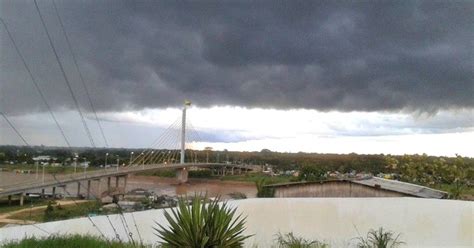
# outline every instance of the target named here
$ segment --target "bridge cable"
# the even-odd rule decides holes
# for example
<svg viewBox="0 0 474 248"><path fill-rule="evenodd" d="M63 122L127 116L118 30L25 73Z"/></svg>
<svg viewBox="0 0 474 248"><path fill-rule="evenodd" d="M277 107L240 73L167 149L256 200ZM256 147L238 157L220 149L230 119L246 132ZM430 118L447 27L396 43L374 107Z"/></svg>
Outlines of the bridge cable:
<svg viewBox="0 0 474 248"><path fill-rule="evenodd" d="M188 122L189 126L188 130L189 130L190 141L193 141L191 140L194 139L194 141L198 142L198 141L202 140L199 134L193 126L190 120ZM192 152L195 154L193 155L197 155L197 151L192 150ZM189 142L191 143L193 142Z"/></svg>
<svg viewBox="0 0 474 248"><path fill-rule="evenodd" d="M162 135L163 138L160 140L163 142L155 144L154 147L158 152L159 148L160 147L166 147L166 144L169 140L174 138L174 134L173 133L175 129L174 125L173 127L168 129L167 132ZM146 160L145 163L149 162L151 163L156 156L152 153Z"/></svg>
<svg viewBox="0 0 474 248"><path fill-rule="evenodd" d="M97 115L97 113L92 100L87 86L84 79L82 72L79 67L78 64L76 57L68 36L64 25L63 22L56 5L55 0L51 0L57 17L61 28L65 38L67 45L72 57L72 59L76 68L81 82L85 91L88 101L93 112L103 139L106 147L109 147L109 145L105 135L100 121Z"/></svg>
<svg viewBox="0 0 474 248"><path fill-rule="evenodd" d="M162 135L162 143L158 144L155 146L157 149L157 153L153 156L150 159L150 163L153 164L158 162L159 164L159 158L163 155L162 151L164 148L168 148L166 146L167 141L174 136L172 132L169 132L172 130L168 130L168 132L167 132Z"/></svg>
<svg viewBox="0 0 474 248"><path fill-rule="evenodd" d="M54 45L50 34L48 30L42 14L37 3L37 0L34 0L34 3L42 24L55 57L61 71L67 87L71 95L77 111L78 111L80 117L85 130L90 142L93 147L95 147L95 144L90 131L88 127L83 114L81 110L77 99L74 93L70 83L63 66L58 54Z"/></svg>
<svg viewBox="0 0 474 248"><path fill-rule="evenodd" d="M163 149L161 149L157 157L155 154L155 156L151 162L154 163L155 161L159 163L160 159L163 159L163 163L165 162L167 157L169 157L171 152L175 149L166 145L167 142L171 140L174 136L172 132L169 132L165 143L164 144ZM164 152L161 152L162 151Z"/></svg>
<svg viewBox="0 0 474 248"><path fill-rule="evenodd" d="M167 142L162 145L164 145L163 148L165 148L170 152L161 155L163 155L163 159L165 159L170 156L170 154L174 152L176 149L173 144L175 144L175 138L177 137L176 133L177 133L178 128L176 128L171 130L170 131L170 137L167 141ZM171 141L171 145L170 143Z"/></svg>
<svg viewBox="0 0 474 248"><path fill-rule="evenodd" d="M144 165L145 161L145 160L151 152L153 147L155 147L157 144L158 143L168 139L167 136L169 136L169 131L173 129L178 123L179 119L178 119L166 129L164 131L153 143L151 146L152 148L150 149L147 149L142 152L134 161L139 161L140 163L135 164L138 165L143 163Z"/></svg>
<svg viewBox="0 0 474 248"><path fill-rule="evenodd" d="M132 162L133 165L136 161L142 162L140 161L143 161L145 153L151 152L151 150L150 149L146 149L140 153ZM157 144L163 136L165 134L161 134L150 146L151 147L155 146L156 142ZM168 127L164 132L167 132L169 128L170 128L175 125L178 121L178 119Z"/></svg>
<svg viewBox="0 0 474 248"><path fill-rule="evenodd" d="M39 94L43 102L47 108L49 113L51 117L55 123L68 148L71 148L71 145L63 129L60 125L50 106L47 101L45 96L43 92L39 86L28 65L20 50L7 25L1 17L0 19L0 23L1 21L6 31L8 36L12 43L26 70L27 71L32 83Z"/></svg>
<svg viewBox="0 0 474 248"><path fill-rule="evenodd" d="M166 159L172 163L177 160L176 159L177 155L179 156L180 152L180 144L181 140L179 136L180 135L175 135L172 137L177 137L177 139L176 140L172 140L173 143L171 145L172 150L171 151L167 157ZM180 133L178 132L180 131L176 130L178 134Z"/></svg>
<svg viewBox="0 0 474 248"><path fill-rule="evenodd" d="M191 154L192 158L191 160L195 162L193 163L197 163L197 149L195 152L195 148L191 146L191 144L196 140L195 129L194 131L191 124L188 120L188 125L187 130L189 130L188 134L190 134L186 137L188 137L188 141L190 145L190 154Z"/></svg>

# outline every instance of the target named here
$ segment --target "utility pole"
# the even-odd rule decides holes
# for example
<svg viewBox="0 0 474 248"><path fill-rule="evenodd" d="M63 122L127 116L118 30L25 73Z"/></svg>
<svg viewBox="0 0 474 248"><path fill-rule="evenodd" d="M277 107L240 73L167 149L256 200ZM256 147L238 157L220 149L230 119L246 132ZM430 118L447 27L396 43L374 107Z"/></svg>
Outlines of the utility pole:
<svg viewBox="0 0 474 248"><path fill-rule="evenodd" d="M45 182L45 166L43 163L42 168L42 184L46 183Z"/></svg>
<svg viewBox="0 0 474 248"><path fill-rule="evenodd" d="M86 159L84 156L84 165L83 163L84 169L84 177L86 177L87 173L87 167L86 163Z"/></svg>
<svg viewBox="0 0 474 248"><path fill-rule="evenodd" d="M134 152L133 151L130 153L130 157L129 166L131 166L132 165L133 157Z"/></svg>
<svg viewBox="0 0 474 248"><path fill-rule="evenodd" d="M191 102L187 100L185 100L183 109L182 114L182 120L181 139L181 149L180 164L184 164L185 162L185 147L186 123L186 112L187 106L191 106Z"/></svg>
<svg viewBox="0 0 474 248"><path fill-rule="evenodd" d="M209 151L213 150L212 149L212 147L205 147L206 153L206 163L209 163Z"/></svg>

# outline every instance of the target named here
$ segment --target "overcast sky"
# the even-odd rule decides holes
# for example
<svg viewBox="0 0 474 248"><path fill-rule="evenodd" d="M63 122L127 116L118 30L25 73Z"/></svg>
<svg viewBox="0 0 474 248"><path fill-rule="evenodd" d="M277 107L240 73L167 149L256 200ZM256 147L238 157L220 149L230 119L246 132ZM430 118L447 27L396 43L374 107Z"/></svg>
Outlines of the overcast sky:
<svg viewBox="0 0 474 248"><path fill-rule="evenodd" d="M199 149L209 145L216 149L297 151L343 153L423 153L452 156L456 154L474 156L474 149L468 149L474 140L474 1L395 1L352 3L345 1L261 1L254 3L239 1L220 3L209 1L176 2L169 1L55 1L105 134L112 147L146 147L180 116L179 109L185 99L190 99L194 105L189 111L190 120L201 137L192 146ZM0 1L0 17L4 20L72 146L91 146L51 48L33 1ZM5 113L31 144L61 145L65 143L27 73L4 27L0 25L0 111ZM95 117L69 50L51 1L37 1L72 88L97 146L104 146ZM0 120L0 144L22 144L4 120Z"/></svg>

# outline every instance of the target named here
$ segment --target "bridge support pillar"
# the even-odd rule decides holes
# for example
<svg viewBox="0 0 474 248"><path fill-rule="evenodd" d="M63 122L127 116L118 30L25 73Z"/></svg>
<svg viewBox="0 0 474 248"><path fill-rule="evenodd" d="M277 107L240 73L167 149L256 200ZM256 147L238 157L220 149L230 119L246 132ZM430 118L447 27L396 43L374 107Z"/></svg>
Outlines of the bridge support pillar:
<svg viewBox="0 0 474 248"><path fill-rule="evenodd" d="M126 191L128 176L128 174L124 176L124 192L128 192Z"/></svg>
<svg viewBox="0 0 474 248"><path fill-rule="evenodd" d="M101 180L100 178L96 181L98 181L97 191L97 195L99 199L99 201L102 197L101 186Z"/></svg>
<svg viewBox="0 0 474 248"><path fill-rule="evenodd" d="M8 195L8 205L11 205L12 196L10 195Z"/></svg>
<svg viewBox="0 0 474 248"><path fill-rule="evenodd" d="M52 198L55 199L56 197L55 198L56 194L55 196L56 191L56 187L52 187Z"/></svg>
<svg viewBox="0 0 474 248"><path fill-rule="evenodd" d="M78 183L77 181L77 197L81 196L80 195L80 191L81 187L79 186L81 186L79 181Z"/></svg>
<svg viewBox="0 0 474 248"><path fill-rule="evenodd" d="M118 188L119 187L119 183L120 177L118 176L116 176L115 187Z"/></svg>
<svg viewBox="0 0 474 248"><path fill-rule="evenodd" d="M231 170L231 175L234 175L234 167L232 167Z"/></svg>
<svg viewBox="0 0 474 248"><path fill-rule="evenodd" d="M181 185L181 183L186 183L188 180L188 172L187 168L181 168L183 169L178 169L176 172L176 176L178 181Z"/></svg>
<svg viewBox="0 0 474 248"><path fill-rule="evenodd" d="M20 195L20 206L23 206L24 204L25 191L24 193L23 191Z"/></svg>
<svg viewBox="0 0 474 248"><path fill-rule="evenodd" d="M109 193L111 189L110 190L111 186L111 177L107 177L107 189L108 193Z"/></svg>
<svg viewBox="0 0 474 248"><path fill-rule="evenodd" d="M91 180L87 180L87 188L86 199L90 199L91 182Z"/></svg>

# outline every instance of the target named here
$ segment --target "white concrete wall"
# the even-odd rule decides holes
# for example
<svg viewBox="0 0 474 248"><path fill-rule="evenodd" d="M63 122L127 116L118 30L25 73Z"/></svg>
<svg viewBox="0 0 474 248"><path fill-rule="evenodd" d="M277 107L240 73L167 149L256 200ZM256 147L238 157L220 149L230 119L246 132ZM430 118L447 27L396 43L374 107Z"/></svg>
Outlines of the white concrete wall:
<svg viewBox="0 0 474 248"><path fill-rule="evenodd" d="M332 247L347 247L353 245L359 233L365 235L369 229L383 227L402 234L401 239L410 247L474 247L473 239L474 235L474 202L410 198L270 198L268 199L250 199L230 202L241 212L247 216L247 227L246 234L256 234L246 242L247 247L251 247L256 244L260 247L271 247L278 232L286 233L291 231L296 234L311 239L318 239L330 243ZM75 233L100 235L87 218L77 219L39 224L37 226L52 233L63 234L70 234ZM151 227L158 223L166 224L162 210L151 210L132 213L138 224L138 229L144 242L152 244L159 241ZM0 229L0 243L14 239L20 239L26 236L48 236L45 232L34 226L21 226ZM99 216L92 219L99 229L108 237L114 238L114 232L106 216ZM110 220L114 225L122 240L128 240L124 227L118 215L110 215ZM132 214L125 214L126 220L134 238L138 240L138 233L133 223Z"/></svg>

